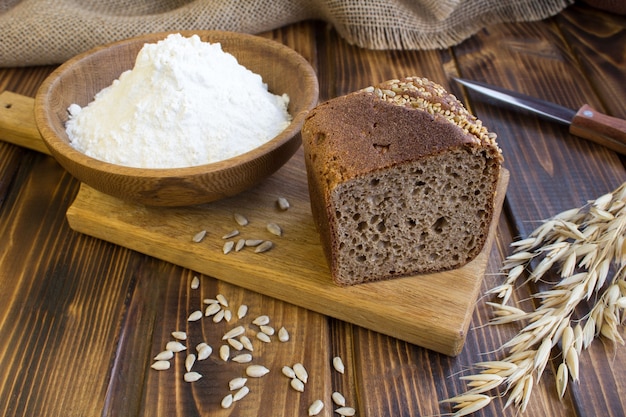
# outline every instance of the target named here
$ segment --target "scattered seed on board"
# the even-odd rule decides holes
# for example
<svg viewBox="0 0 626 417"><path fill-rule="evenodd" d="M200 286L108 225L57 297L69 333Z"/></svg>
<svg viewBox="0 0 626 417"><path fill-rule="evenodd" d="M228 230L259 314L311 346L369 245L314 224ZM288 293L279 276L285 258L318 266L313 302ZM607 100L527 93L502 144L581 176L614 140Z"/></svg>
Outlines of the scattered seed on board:
<svg viewBox="0 0 626 417"><path fill-rule="evenodd" d="M172 337L173 337L178 340L186 340L187 338L187 336L185 332L183 331L175 331L171 333Z"/></svg>
<svg viewBox="0 0 626 417"><path fill-rule="evenodd" d="M164 350L158 354L153 358L155 361L168 360L172 359L175 353L170 350Z"/></svg>
<svg viewBox="0 0 626 417"><path fill-rule="evenodd" d="M225 309L224 312L224 319L228 322L230 322L232 319L232 311L229 309Z"/></svg>
<svg viewBox="0 0 626 417"><path fill-rule="evenodd" d="M238 225L242 226L246 226L249 222L247 218L244 215L237 213L234 214L234 219Z"/></svg>
<svg viewBox="0 0 626 417"><path fill-rule="evenodd" d="M223 306L228 308L229 304L226 298L223 294L217 294L216 297L217 301Z"/></svg>
<svg viewBox="0 0 626 417"><path fill-rule="evenodd" d="M218 300L210 298L205 298L204 300L203 298L203 303L207 305L213 304L217 304L219 303Z"/></svg>
<svg viewBox="0 0 626 417"><path fill-rule="evenodd" d="M261 325L260 328L261 332L262 332L270 336L274 335L275 331L276 330L272 327L268 325Z"/></svg>
<svg viewBox="0 0 626 417"><path fill-rule="evenodd" d="M237 337L245 333L245 327L240 325L228 331L223 335L222 340L225 340Z"/></svg>
<svg viewBox="0 0 626 417"><path fill-rule="evenodd" d="M169 350L175 353L180 352L186 350L186 346L181 343L178 341L169 341L166 346L166 350Z"/></svg>
<svg viewBox="0 0 626 417"><path fill-rule="evenodd" d="M239 306L237 313L238 318L241 319L245 317L247 313L248 309L248 306L244 304L243 304Z"/></svg>
<svg viewBox="0 0 626 417"><path fill-rule="evenodd" d="M234 241L228 241L224 243L223 248L223 253L226 254L230 253L234 247L235 243Z"/></svg>
<svg viewBox="0 0 626 417"><path fill-rule="evenodd" d="M304 366L300 363L297 363L293 365L293 369L296 375L296 377L304 383L308 382L308 373Z"/></svg>
<svg viewBox="0 0 626 417"><path fill-rule="evenodd" d="M233 395L233 401L238 401L244 397L249 393L249 389L247 386L243 386L234 394Z"/></svg>
<svg viewBox="0 0 626 417"><path fill-rule="evenodd" d="M288 366L283 366L281 370L283 374L287 377L292 379L297 377L296 376L296 375L292 368Z"/></svg>
<svg viewBox="0 0 626 417"><path fill-rule="evenodd" d="M229 345L222 345L219 350L219 355L222 360L225 361L225 362L229 360L230 353L230 349Z"/></svg>
<svg viewBox="0 0 626 417"><path fill-rule="evenodd" d="M356 412L357 411L353 408L351 407L347 407L343 406L345 407L341 407L334 410L334 412L342 416L347 417L354 416Z"/></svg>
<svg viewBox="0 0 626 417"><path fill-rule="evenodd" d="M201 319L203 315L203 313L199 310L197 310L195 311L189 315L188 320L189 321L197 321Z"/></svg>
<svg viewBox="0 0 626 417"><path fill-rule="evenodd" d="M271 241L265 240L267 241L264 241L259 245L255 248L255 253L263 253L268 251L272 249L273 247L273 242Z"/></svg>
<svg viewBox="0 0 626 417"><path fill-rule="evenodd" d="M218 323L223 320L225 315L225 311L222 309L220 309L213 317L212 319L214 323Z"/></svg>
<svg viewBox="0 0 626 417"><path fill-rule="evenodd" d="M243 353L245 354L240 354L233 357L231 360L238 363L248 363L252 361L252 355L248 353Z"/></svg>
<svg viewBox="0 0 626 417"><path fill-rule="evenodd" d="M207 231L205 230L203 230L197 233L192 237L192 241L196 243L198 243L202 241L205 237L207 233Z"/></svg>
<svg viewBox="0 0 626 417"><path fill-rule="evenodd" d="M156 360L150 367L156 370L166 370L170 368L170 362L167 360Z"/></svg>
<svg viewBox="0 0 626 417"><path fill-rule="evenodd" d="M344 396L339 392L333 392L332 397L333 402L338 406L342 407L346 405L346 401Z"/></svg>
<svg viewBox="0 0 626 417"><path fill-rule="evenodd" d="M292 378L290 382L290 386L296 391L300 392L304 392L305 387L304 382L297 378Z"/></svg>
<svg viewBox="0 0 626 417"><path fill-rule="evenodd" d="M308 415L311 416L315 416L319 414L322 410L324 407L324 403L320 400L318 399L313 402L310 406L308 410Z"/></svg>
<svg viewBox="0 0 626 417"><path fill-rule="evenodd" d="M257 339L261 341L266 343L270 343L271 341L270 336L262 332L258 332L256 335Z"/></svg>
<svg viewBox="0 0 626 417"><path fill-rule="evenodd" d="M233 400L233 396L232 394L228 394L222 399L221 403L221 407L225 409L226 409L232 406Z"/></svg>
<svg viewBox="0 0 626 417"><path fill-rule="evenodd" d="M239 339L245 349L252 352L254 349L252 343L248 337L244 335Z"/></svg>
<svg viewBox="0 0 626 417"><path fill-rule="evenodd" d="M204 360L208 358L212 353L212 347L207 344L203 342L196 347L197 353L198 351L197 360Z"/></svg>
<svg viewBox="0 0 626 417"><path fill-rule="evenodd" d="M192 353L190 354L188 354L185 361L185 367L188 373L189 372L190 372L192 368L195 363L196 359L196 355Z"/></svg>
<svg viewBox="0 0 626 417"><path fill-rule="evenodd" d="M268 325L270 323L270 319L269 316L265 315L262 315L255 318L252 323L258 326Z"/></svg>
<svg viewBox="0 0 626 417"><path fill-rule="evenodd" d="M245 386L247 382L247 378L241 377L236 377L229 381L229 388L231 391L238 390L244 386Z"/></svg>
<svg viewBox="0 0 626 417"><path fill-rule="evenodd" d="M277 200L277 204L279 209L283 211L285 211L289 209L290 208L290 204L288 200L287 199L283 197L279 197Z"/></svg>
<svg viewBox="0 0 626 417"><path fill-rule="evenodd" d="M260 245L264 241L261 239L247 239L245 242L245 246L250 247L255 247Z"/></svg>
<svg viewBox="0 0 626 417"><path fill-rule="evenodd" d="M242 343L238 340L233 338L228 338L230 339L227 339L228 344L234 349L238 351L244 350L243 349L244 347Z"/></svg>
<svg viewBox="0 0 626 417"><path fill-rule="evenodd" d="M239 239L236 243L235 247L235 251L238 252L240 252L245 246L245 239Z"/></svg>
<svg viewBox="0 0 626 417"><path fill-rule="evenodd" d="M342 374L344 374L345 370L345 368L341 358L337 356L338 357L334 357L332 362L333 364L334 369L338 372Z"/></svg>
<svg viewBox="0 0 626 417"><path fill-rule="evenodd" d="M184 374L184 381L187 382L193 382L197 381L202 378L202 375L197 372L195 372L191 371L193 372L188 372Z"/></svg>
<svg viewBox="0 0 626 417"><path fill-rule="evenodd" d="M200 280L199 280L198 276L194 276L192 279L191 284L191 289L198 289L200 284Z"/></svg>
<svg viewBox="0 0 626 417"><path fill-rule="evenodd" d="M236 229L233 230L227 233L222 236L222 239L227 240L225 239L230 239L234 237L239 235L241 233Z"/></svg>
<svg viewBox="0 0 626 417"><path fill-rule="evenodd" d="M246 375L250 377L258 378L263 376L270 372L267 368L261 365L251 365L246 368Z"/></svg>
<svg viewBox="0 0 626 417"><path fill-rule="evenodd" d="M278 332L278 337L281 342L285 342L289 341L290 337L290 336L286 328L285 327L281 327Z"/></svg>
<svg viewBox="0 0 626 417"><path fill-rule="evenodd" d="M205 310L205 316L211 316L217 313L221 310L221 306L217 303L213 303L215 304L209 304Z"/></svg>
<svg viewBox="0 0 626 417"><path fill-rule="evenodd" d="M282 236L282 230L278 224L274 223L268 223L266 226L267 231L274 235L278 236Z"/></svg>

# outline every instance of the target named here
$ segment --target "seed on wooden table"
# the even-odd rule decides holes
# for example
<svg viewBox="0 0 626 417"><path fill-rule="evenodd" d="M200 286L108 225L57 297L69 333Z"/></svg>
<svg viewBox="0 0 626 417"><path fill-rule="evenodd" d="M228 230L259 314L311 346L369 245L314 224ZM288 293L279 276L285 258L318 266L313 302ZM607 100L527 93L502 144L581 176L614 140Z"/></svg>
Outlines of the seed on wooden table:
<svg viewBox="0 0 626 417"><path fill-rule="evenodd" d="M255 253L263 253L268 251L273 248L273 242L269 241L266 240L255 248Z"/></svg>
<svg viewBox="0 0 626 417"><path fill-rule="evenodd" d="M205 230L201 230L192 237L192 241L196 243L198 243L202 241L205 237L207 233L207 231Z"/></svg>
<svg viewBox="0 0 626 417"><path fill-rule="evenodd" d="M245 386L246 382L247 382L247 378L239 377L237 377L229 381L229 388L232 392L232 390L237 390L244 386Z"/></svg>
<svg viewBox="0 0 626 417"><path fill-rule="evenodd" d="M297 377L296 376L296 375L292 368L288 366L283 366L283 368L281 370L283 374L287 377L292 379Z"/></svg>
<svg viewBox="0 0 626 417"><path fill-rule="evenodd" d="M224 243L223 248L223 253L226 254L230 253L234 247L235 243L234 241L228 241Z"/></svg>
<svg viewBox="0 0 626 417"><path fill-rule="evenodd" d="M207 344L203 342L196 347L197 353L198 351L197 360L204 360L208 358L212 353L212 347Z"/></svg>
<svg viewBox="0 0 626 417"><path fill-rule="evenodd" d="M188 372L184 374L184 381L187 382L193 382L197 381L202 378L202 375L197 372L195 372L191 371L193 372Z"/></svg>
<svg viewBox="0 0 626 417"><path fill-rule="evenodd" d="M301 363L297 363L293 365L293 369L296 375L296 377L304 383L306 383L308 379L308 373L305 368Z"/></svg>
<svg viewBox="0 0 626 417"><path fill-rule="evenodd" d="M226 240L239 235L240 232L236 229L233 230L227 233L222 236L222 239Z"/></svg>
<svg viewBox="0 0 626 417"><path fill-rule="evenodd" d="M320 400L318 399L313 402L310 406L308 410L308 415L311 416L315 416L319 414L322 410L324 407L324 403Z"/></svg>
<svg viewBox="0 0 626 417"><path fill-rule="evenodd" d="M169 341L166 346L166 350L169 350L175 353L180 352L186 350L186 346L181 343L177 341Z"/></svg>
<svg viewBox="0 0 626 417"><path fill-rule="evenodd" d="M189 321L197 321L201 319L203 315L203 314L200 310L196 310L189 315L188 320Z"/></svg>
<svg viewBox="0 0 626 417"><path fill-rule="evenodd" d="M268 325L270 321L270 320L269 316L265 315L262 315L255 318L252 323L259 326L266 325Z"/></svg>
<svg viewBox="0 0 626 417"><path fill-rule="evenodd" d="M209 304L205 310L205 316L211 316L217 313L221 310L221 308L220 304L216 303L212 304Z"/></svg>
<svg viewBox="0 0 626 417"><path fill-rule="evenodd" d="M333 364L334 369L338 372L342 374L344 374L345 370L345 368L341 358L338 356L336 357L334 357L332 362Z"/></svg>
<svg viewBox="0 0 626 417"><path fill-rule="evenodd" d="M248 306L244 304L243 304L239 306L237 313L238 318L241 319L245 317L247 313L248 309Z"/></svg>
<svg viewBox="0 0 626 417"><path fill-rule="evenodd" d="M250 377L254 377L256 378L261 377L265 375L270 372L267 368L261 365L251 365L246 368L246 375Z"/></svg>
<svg viewBox="0 0 626 417"><path fill-rule="evenodd" d="M225 311L222 309L220 309L213 317L212 319L214 323L218 323L223 320L225 315Z"/></svg>
<svg viewBox="0 0 626 417"><path fill-rule="evenodd" d="M290 204L288 200L287 199L283 197L279 197L277 200L277 204L279 209L283 211L285 211L289 209L290 208Z"/></svg>
<svg viewBox="0 0 626 417"><path fill-rule="evenodd" d="M233 396L233 401L238 401L244 397L249 393L249 388L246 386L242 386Z"/></svg>
<svg viewBox="0 0 626 417"><path fill-rule="evenodd" d="M233 348L238 351L241 351L244 347L242 343L238 340L233 338L228 338L230 339L227 339L228 344Z"/></svg>
<svg viewBox="0 0 626 417"><path fill-rule="evenodd" d="M290 386L295 390L299 392L304 392L305 387L304 382L297 378L293 378L290 382Z"/></svg>
<svg viewBox="0 0 626 417"><path fill-rule="evenodd" d="M261 332L262 332L270 336L274 335L275 331L274 328L268 325L261 325L260 328Z"/></svg>
<svg viewBox="0 0 626 417"><path fill-rule="evenodd" d="M225 409L226 409L232 406L233 400L233 396L232 394L228 394L222 399L221 403L221 407Z"/></svg>
<svg viewBox="0 0 626 417"><path fill-rule="evenodd" d="M220 358L225 362L229 360L230 352L230 347L227 345L223 345L220 347L219 354Z"/></svg>
<svg viewBox="0 0 626 417"><path fill-rule="evenodd" d="M278 332L278 337L281 342L286 342L289 340L290 336L286 328L285 327L281 327Z"/></svg>
<svg viewBox="0 0 626 417"><path fill-rule="evenodd" d="M244 215L237 213L234 214L234 219L238 225L242 226L246 226L249 222L247 218Z"/></svg>
<svg viewBox="0 0 626 417"><path fill-rule="evenodd" d="M252 352L254 349L252 344L250 340L247 336L243 335L239 339L245 349Z"/></svg>
<svg viewBox="0 0 626 417"><path fill-rule="evenodd" d="M232 319L232 311L229 309L225 309L224 312L224 319L228 322L230 322Z"/></svg>
<svg viewBox="0 0 626 417"><path fill-rule="evenodd" d="M228 308L229 304L226 298L223 294L217 294L216 297L217 301L223 306Z"/></svg>
<svg viewBox="0 0 626 417"><path fill-rule="evenodd" d="M259 246L264 241L261 239L247 239L245 242L245 246L252 247Z"/></svg>
<svg viewBox="0 0 626 417"><path fill-rule="evenodd" d="M188 354L185 361L185 367L188 373L189 372L190 372L196 360L196 355L194 354Z"/></svg>
<svg viewBox="0 0 626 417"><path fill-rule="evenodd" d="M248 363L252 361L252 355L248 353L243 353L245 354L240 354L233 357L231 360L238 363Z"/></svg>
<svg viewBox="0 0 626 417"><path fill-rule="evenodd" d="M166 370L170 368L170 362L166 360L156 360L150 367L156 370Z"/></svg>
<svg viewBox="0 0 626 417"><path fill-rule="evenodd" d="M335 413L339 414L339 415L347 417L350 416L354 416L356 412L356 411L354 408L350 407L344 407L346 406L335 409Z"/></svg>
<svg viewBox="0 0 626 417"><path fill-rule="evenodd" d="M224 340L237 337L245 333L245 327L240 325L228 331L223 335L222 340Z"/></svg>
<svg viewBox="0 0 626 417"><path fill-rule="evenodd" d="M217 304L219 303L218 300L209 298L205 298L204 300L203 298L203 303L208 305L213 304Z"/></svg>
<svg viewBox="0 0 626 417"><path fill-rule="evenodd" d="M187 338L187 336L185 332L183 331L175 331L171 333L174 338L178 340L186 340Z"/></svg>
<svg viewBox="0 0 626 417"><path fill-rule="evenodd" d="M258 332L256 335L257 339L261 341L266 343L270 343L271 341L270 337L266 334L262 332Z"/></svg>
<svg viewBox="0 0 626 417"><path fill-rule="evenodd" d="M153 358L155 361L166 360L172 359L175 353L170 350L164 350L158 354Z"/></svg>
<svg viewBox="0 0 626 417"><path fill-rule="evenodd" d="M235 251L238 252L242 250L245 246L245 239L238 239L235 245Z"/></svg>
<svg viewBox="0 0 626 417"><path fill-rule="evenodd" d="M196 276L195 275L192 279L191 284L191 289L198 289L200 284L200 281L198 277Z"/></svg>
<svg viewBox="0 0 626 417"><path fill-rule="evenodd" d="M340 406L345 406L346 404L345 397L339 392L333 392L332 397L333 402L337 405Z"/></svg>
<svg viewBox="0 0 626 417"><path fill-rule="evenodd" d="M266 226L267 231L277 236L282 236L282 230L279 225L278 225L275 223L268 223Z"/></svg>

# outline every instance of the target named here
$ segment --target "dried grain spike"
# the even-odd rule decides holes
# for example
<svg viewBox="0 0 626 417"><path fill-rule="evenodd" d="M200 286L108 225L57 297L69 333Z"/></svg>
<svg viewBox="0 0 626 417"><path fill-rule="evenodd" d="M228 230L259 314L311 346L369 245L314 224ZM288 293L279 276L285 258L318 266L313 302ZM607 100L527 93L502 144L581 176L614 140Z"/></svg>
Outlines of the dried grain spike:
<svg viewBox="0 0 626 417"><path fill-rule="evenodd" d="M346 405L346 401L344 396L339 392L333 392L332 396L331 397L333 401L336 405L341 407Z"/></svg>
<svg viewBox="0 0 626 417"><path fill-rule="evenodd" d="M237 317L240 319L244 318L246 315L248 310L248 306L244 304L243 304L239 306L237 313Z"/></svg>
<svg viewBox="0 0 626 417"><path fill-rule="evenodd" d="M293 369L298 379L305 383L308 381L308 373L305 367L301 363L297 363L293 365Z"/></svg>
<svg viewBox="0 0 626 417"><path fill-rule="evenodd" d="M229 408L232 406L233 402L233 396L232 394L228 394L222 399L221 403L221 407L225 409Z"/></svg>
<svg viewBox="0 0 626 417"><path fill-rule="evenodd" d="M290 338L290 336L286 328L285 327L281 327L278 332L278 337L281 342L287 342Z"/></svg>
<svg viewBox="0 0 626 417"><path fill-rule="evenodd" d="M184 374L184 381L187 382L194 382L202 378L202 375L197 372L195 372L191 371L193 372L188 372Z"/></svg>
<svg viewBox="0 0 626 417"><path fill-rule="evenodd" d="M189 315L188 320L188 321L192 322L193 321L197 321L201 319L203 315L203 314L200 310L196 310Z"/></svg>
<svg viewBox="0 0 626 417"><path fill-rule="evenodd" d="M236 377L229 381L229 389L232 391L237 390L241 388L246 385L247 379L248 378L240 377Z"/></svg>
<svg viewBox="0 0 626 417"><path fill-rule="evenodd" d="M356 411L354 408L350 407L344 407L346 406L342 407L341 407L335 410L335 413L339 414L341 416L346 416L346 417L355 415Z"/></svg>
<svg viewBox="0 0 626 417"><path fill-rule="evenodd" d="M172 359L175 353L170 350L164 350L158 354L153 358L155 361L166 360Z"/></svg>
<svg viewBox="0 0 626 417"><path fill-rule="evenodd" d="M244 226L248 225L249 223L248 219L243 215L239 213L235 213L234 215L234 219L237 224L243 227Z"/></svg>
<svg viewBox="0 0 626 417"><path fill-rule="evenodd" d="M251 365L246 368L246 374L247 376L256 378L261 377L265 375L270 372L267 368L261 365Z"/></svg>
<svg viewBox="0 0 626 417"><path fill-rule="evenodd" d="M226 340L228 339L237 337L245 333L245 327L240 325L230 330L223 335L222 340Z"/></svg>
<svg viewBox="0 0 626 417"><path fill-rule="evenodd" d="M305 387L304 382L297 378L293 378L290 382L290 386L296 391L300 392L304 392Z"/></svg>
<svg viewBox="0 0 626 417"><path fill-rule="evenodd" d="M274 223L268 223L266 226L267 231L274 235L278 236L282 236L282 232L283 233L281 228L278 224Z"/></svg>
<svg viewBox="0 0 626 417"><path fill-rule="evenodd" d="M200 284L200 280L199 280L198 276L194 276L192 279L190 286L192 290L198 289Z"/></svg>
<svg viewBox="0 0 626 417"><path fill-rule="evenodd" d="M183 331L175 331L171 333L172 337L173 337L178 340L183 340L183 341L187 339L187 336L185 332Z"/></svg>
<svg viewBox="0 0 626 417"><path fill-rule="evenodd" d="M255 248L255 253L263 253L268 251L272 249L273 247L274 246L272 241L267 240L265 241L264 241L259 245Z"/></svg>
<svg viewBox="0 0 626 417"><path fill-rule="evenodd" d="M338 372L344 375L345 369L342 359L338 356L335 356L332 361L334 369Z"/></svg>
<svg viewBox="0 0 626 417"><path fill-rule="evenodd" d="M192 237L192 241L196 243L198 243L202 241L205 237L207 233L207 231L205 230L201 230Z"/></svg>
<svg viewBox="0 0 626 417"><path fill-rule="evenodd" d="M166 350L169 350L175 353L180 352L186 350L186 346L181 343L178 341L169 341L166 346Z"/></svg>
<svg viewBox="0 0 626 417"><path fill-rule="evenodd" d="M242 386L233 396L233 401L238 401L243 398L249 393L249 388L246 386Z"/></svg>
<svg viewBox="0 0 626 417"><path fill-rule="evenodd" d="M170 368L170 362L166 360L156 360L151 366L152 369L159 370L166 370Z"/></svg>
<svg viewBox="0 0 626 417"><path fill-rule="evenodd" d="M318 399L313 402L310 406L308 410L308 415L311 416L315 416L319 414L322 410L324 407L324 403L320 400Z"/></svg>

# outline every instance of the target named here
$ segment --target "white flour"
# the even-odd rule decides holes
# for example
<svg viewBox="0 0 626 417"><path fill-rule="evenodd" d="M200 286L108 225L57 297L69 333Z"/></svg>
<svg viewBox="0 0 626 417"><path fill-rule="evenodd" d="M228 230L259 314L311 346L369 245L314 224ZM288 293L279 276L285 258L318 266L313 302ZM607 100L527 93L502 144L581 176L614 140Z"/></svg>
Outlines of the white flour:
<svg viewBox="0 0 626 417"><path fill-rule="evenodd" d="M198 36L186 38L176 33L155 44L146 44L138 54L134 69L125 72L110 86L99 92L91 103L83 108L73 103L68 110L70 115L66 128L71 144L80 151L97 159L126 166L150 168L170 168L194 166L222 160L244 153L268 141L287 127L291 119L287 111L288 95L279 96L269 93L260 76L241 66L233 56L222 51L221 45L202 42Z"/></svg>

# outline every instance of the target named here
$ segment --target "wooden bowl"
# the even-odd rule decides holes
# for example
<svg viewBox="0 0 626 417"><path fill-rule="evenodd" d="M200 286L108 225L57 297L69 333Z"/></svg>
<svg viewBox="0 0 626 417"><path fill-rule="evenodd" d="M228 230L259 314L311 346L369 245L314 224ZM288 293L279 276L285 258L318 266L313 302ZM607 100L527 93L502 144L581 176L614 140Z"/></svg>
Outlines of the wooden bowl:
<svg viewBox="0 0 626 417"><path fill-rule="evenodd" d="M74 57L59 67L43 82L35 97L35 119L44 141L55 159L71 174L94 189L119 198L156 206L182 206L206 203L234 195L253 186L273 173L291 158L301 144L300 132L305 116L318 102L318 82L314 71L303 57L288 47L271 40L251 35L219 31L181 31L182 36L198 35L204 42L221 43L223 50L235 56L241 65L262 76L270 91L275 94L287 93L291 97L288 110L292 117L292 122L283 132L268 142L246 153L223 161L191 167L164 169L149 169L120 166L89 157L71 146L65 128L70 104L75 103L83 107L93 100L96 93L108 86L125 71L132 68L137 54L145 43L154 43L174 32L150 34L102 46Z"/></svg>

